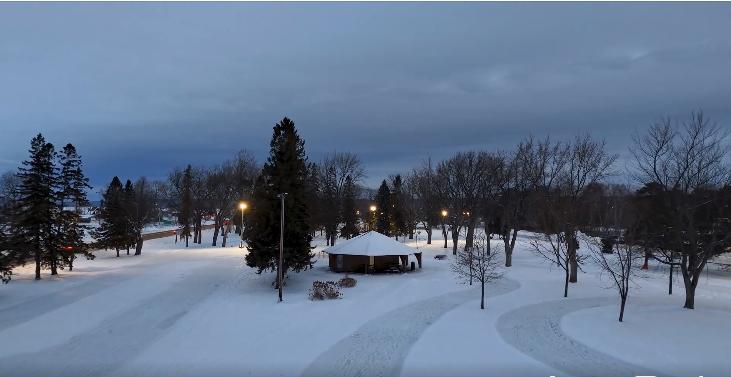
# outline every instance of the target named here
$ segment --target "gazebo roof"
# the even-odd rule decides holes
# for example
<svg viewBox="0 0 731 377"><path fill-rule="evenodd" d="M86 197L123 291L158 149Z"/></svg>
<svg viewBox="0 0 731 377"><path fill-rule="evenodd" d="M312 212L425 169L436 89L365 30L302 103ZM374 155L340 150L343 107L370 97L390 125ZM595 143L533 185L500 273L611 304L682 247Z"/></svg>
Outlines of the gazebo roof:
<svg viewBox="0 0 731 377"><path fill-rule="evenodd" d="M354 255L365 256L380 256L403 255L414 254L414 249L386 236L374 231L371 231L362 235L358 236L326 249L324 251L330 254Z"/></svg>

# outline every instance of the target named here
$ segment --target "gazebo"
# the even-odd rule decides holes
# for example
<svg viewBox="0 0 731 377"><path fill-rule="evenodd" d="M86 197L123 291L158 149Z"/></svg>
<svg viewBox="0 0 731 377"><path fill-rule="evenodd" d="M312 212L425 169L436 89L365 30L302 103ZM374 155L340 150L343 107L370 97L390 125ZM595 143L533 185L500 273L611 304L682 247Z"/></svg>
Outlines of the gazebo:
<svg viewBox="0 0 731 377"><path fill-rule="evenodd" d="M384 271L388 272L395 271L405 272L409 255L414 255L420 269L422 268L422 253L393 239L374 231L371 231L323 250L329 255L329 266L331 271L338 272L361 272L368 273L372 271Z"/></svg>

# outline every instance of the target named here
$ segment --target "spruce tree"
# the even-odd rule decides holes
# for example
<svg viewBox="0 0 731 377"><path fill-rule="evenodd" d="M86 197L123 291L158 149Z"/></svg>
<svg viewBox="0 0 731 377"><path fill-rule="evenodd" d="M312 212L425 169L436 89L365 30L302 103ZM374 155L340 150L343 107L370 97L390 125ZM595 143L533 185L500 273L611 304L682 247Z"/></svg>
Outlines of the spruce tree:
<svg viewBox="0 0 731 377"><path fill-rule="evenodd" d="M308 175L308 169L304 146L305 142L299 136L292 121L285 118L273 128L273 135L270 144L270 154L255 185L244 235L249 252L246 256L246 263L249 267L256 268L258 274L268 270L276 271L279 257L281 199L277 196L282 193L287 193L284 203L284 244L283 277L289 269L299 272L312 267L314 254L310 245L312 237L309 231L310 223L306 182Z"/></svg>
<svg viewBox="0 0 731 377"><path fill-rule="evenodd" d="M178 222L182 227L180 237L185 237L186 248L189 246L189 238L191 235L191 222L193 215L193 202L192 195L193 177L192 166L188 165L183 174L182 185L181 207L179 213Z"/></svg>
<svg viewBox="0 0 731 377"><path fill-rule="evenodd" d="M338 229L341 219L341 214L339 210L339 201L337 189L337 185L335 168L331 166L324 172L322 179L322 206L328 210L323 212L325 232L328 246L334 246L338 233Z"/></svg>
<svg viewBox="0 0 731 377"><path fill-rule="evenodd" d="M352 179L349 174L346 178L344 185L344 190L343 212L342 216L344 224L341 230L341 235L347 239L353 238L359 234L358 221L355 204L356 194L356 188Z"/></svg>
<svg viewBox="0 0 731 377"><path fill-rule="evenodd" d="M408 232L408 228L406 220L405 207L405 198L401 175L396 175L393 180L392 186L391 199L393 230L397 238L400 234L405 236Z"/></svg>
<svg viewBox="0 0 731 377"><path fill-rule="evenodd" d="M81 169L82 161L75 148L72 144L66 144L59 156L59 161L61 166L60 183L60 189L58 193L59 204L61 209L61 215L58 221L63 238L64 247L61 252L71 272L73 268L73 263L79 254L89 259L94 259L94 255L89 250L88 244L84 243L85 233L90 228L80 223L80 208L90 205L85 191L92 188L89 184ZM67 205L72 205L74 210L65 210Z"/></svg>
<svg viewBox="0 0 731 377"><path fill-rule="evenodd" d="M130 248L135 246L137 237L136 236L137 231L136 227L137 209L135 188L131 181L132 180L127 180L123 190L123 203L122 205L124 217L125 247L128 256L130 253Z"/></svg>
<svg viewBox="0 0 731 377"><path fill-rule="evenodd" d="M124 192L122 184L118 177L115 176L107 189L103 194L103 198L99 215L100 225L91 232L96 241L96 247L103 250L115 249L118 258L120 248L125 247L127 241L126 220L123 206Z"/></svg>
<svg viewBox="0 0 731 377"><path fill-rule="evenodd" d="M35 280L41 280L40 271L43 263L48 260L47 255L54 259L51 254L55 253L58 240L55 224L57 216L57 205L56 188L58 184L58 173L54 163L55 157L55 149L51 143L47 143L42 135L39 134L31 140L30 161L23 161L24 167L19 168L18 176L20 183L18 190L18 201L14 217L14 227L11 242L16 251L21 253L21 261L25 262L28 258L33 258L35 262Z"/></svg>
<svg viewBox="0 0 731 377"><path fill-rule="evenodd" d="M317 230L321 229L324 223L323 218L323 210L321 194L320 180L320 173L318 164L314 163L308 163L308 175L306 185L308 211L310 215L310 221L309 232L314 237Z"/></svg>
<svg viewBox="0 0 731 377"><path fill-rule="evenodd" d="M375 199L377 208L376 213L376 231L382 234L390 237L392 230L392 219L391 192L385 179L383 181L376 194Z"/></svg>
<svg viewBox="0 0 731 377"><path fill-rule="evenodd" d="M17 255L12 248L5 231L5 225L0 223L0 281L6 284L12 279L12 269L17 260Z"/></svg>

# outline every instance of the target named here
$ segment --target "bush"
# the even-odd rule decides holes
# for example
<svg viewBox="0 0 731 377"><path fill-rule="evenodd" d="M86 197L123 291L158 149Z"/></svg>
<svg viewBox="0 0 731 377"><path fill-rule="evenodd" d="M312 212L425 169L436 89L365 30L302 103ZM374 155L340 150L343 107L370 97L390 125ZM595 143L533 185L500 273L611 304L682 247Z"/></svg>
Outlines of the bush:
<svg viewBox="0 0 731 377"><path fill-rule="evenodd" d="M311 289L309 295L310 300L315 300L334 299L338 298L342 295L339 291L339 285L333 281L321 282L323 281L314 281Z"/></svg>
<svg viewBox="0 0 731 377"><path fill-rule="evenodd" d="M350 288L356 286L357 282L357 280L353 278L349 277L346 273L346 276L339 280L338 285L343 288Z"/></svg>

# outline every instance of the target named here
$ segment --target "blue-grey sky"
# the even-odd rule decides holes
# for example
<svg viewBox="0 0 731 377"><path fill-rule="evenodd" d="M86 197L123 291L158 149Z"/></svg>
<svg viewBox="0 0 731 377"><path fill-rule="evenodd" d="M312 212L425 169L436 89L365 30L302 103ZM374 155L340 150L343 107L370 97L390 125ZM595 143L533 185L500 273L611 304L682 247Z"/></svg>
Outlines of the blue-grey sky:
<svg viewBox="0 0 731 377"><path fill-rule="evenodd" d="M273 125L286 115L294 120L313 160L332 150L356 152L366 162L372 186L390 173L407 171L428 154L438 159L463 149L511 147L528 134L566 138L580 131L591 131L596 137L606 137L612 150L624 152L634 127L644 127L663 115L684 116L701 107L718 122L731 122L731 3L515 3L462 2L286 3L34 3L0 3L0 170L14 169L26 157L30 139L39 132L59 147L71 141L84 157L85 169L94 186L106 185L112 178L163 177L174 165L208 165L232 156L243 147L265 159Z"/></svg>

